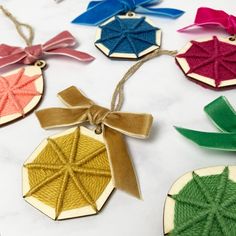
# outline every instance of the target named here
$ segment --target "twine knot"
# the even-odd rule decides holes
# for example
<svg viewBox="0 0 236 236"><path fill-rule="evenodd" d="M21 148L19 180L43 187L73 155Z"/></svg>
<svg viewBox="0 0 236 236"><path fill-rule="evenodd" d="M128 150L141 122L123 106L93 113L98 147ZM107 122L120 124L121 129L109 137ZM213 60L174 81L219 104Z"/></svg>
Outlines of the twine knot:
<svg viewBox="0 0 236 236"><path fill-rule="evenodd" d="M106 117L110 112L110 110L106 108L102 107L98 105L92 105L88 110L88 119L90 124L93 125L97 125L95 126L101 125Z"/></svg>
<svg viewBox="0 0 236 236"><path fill-rule="evenodd" d="M136 5L134 1L135 0L117 0L121 3L122 3L124 11L124 12L128 12L133 11L136 9Z"/></svg>

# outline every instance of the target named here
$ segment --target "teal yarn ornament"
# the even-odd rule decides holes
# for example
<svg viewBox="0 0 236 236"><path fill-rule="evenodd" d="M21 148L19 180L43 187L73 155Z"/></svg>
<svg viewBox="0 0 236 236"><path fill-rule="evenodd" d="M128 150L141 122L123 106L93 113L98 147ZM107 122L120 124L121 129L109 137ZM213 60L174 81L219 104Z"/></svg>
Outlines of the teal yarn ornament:
<svg viewBox="0 0 236 236"><path fill-rule="evenodd" d="M138 17L133 14L135 13L129 13L124 16L116 16L110 19L103 24L99 26L96 39L95 46L103 52L107 56L111 58L133 59L137 59L148 54L153 51L160 48L161 40L161 30L153 25L153 23L148 19L144 17Z"/></svg>

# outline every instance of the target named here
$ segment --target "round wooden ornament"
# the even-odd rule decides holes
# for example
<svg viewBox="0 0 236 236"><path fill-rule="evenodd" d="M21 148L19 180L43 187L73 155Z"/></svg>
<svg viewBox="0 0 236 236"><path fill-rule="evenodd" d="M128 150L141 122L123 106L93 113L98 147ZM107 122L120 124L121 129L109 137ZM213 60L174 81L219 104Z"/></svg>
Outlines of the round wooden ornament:
<svg viewBox="0 0 236 236"><path fill-rule="evenodd" d="M165 203L164 214L164 234L170 236L197 236L201 235L208 236L228 236L236 234L236 203L235 199L236 191L236 166L220 166L218 167L211 167L197 170L188 173L179 178L170 189Z"/></svg>
<svg viewBox="0 0 236 236"><path fill-rule="evenodd" d="M110 19L98 27L96 39L95 46L103 52L107 56L111 58L130 59L137 59L144 56L153 51L159 48L161 44L161 31L159 28L155 27L151 20L150 20L145 17L136 16L134 13L129 13L124 16L115 16Z"/></svg>
<svg viewBox="0 0 236 236"><path fill-rule="evenodd" d="M24 164L23 171L23 194L26 201L51 218L55 220L59 220L95 214L100 210L114 189L111 179L111 173L105 145L102 136L98 135L84 127L76 127L68 130L57 135L52 136L42 142Z"/></svg>
<svg viewBox="0 0 236 236"><path fill-rule="evenodd" d="M42 97L43 92L44 88L44 82L42 74L42 69L45 65L44 61L39 61L33 66L29 66L12 71L7 73L0 76L0 126L8 123L23 117L32 111L39 103Z"/></svg>

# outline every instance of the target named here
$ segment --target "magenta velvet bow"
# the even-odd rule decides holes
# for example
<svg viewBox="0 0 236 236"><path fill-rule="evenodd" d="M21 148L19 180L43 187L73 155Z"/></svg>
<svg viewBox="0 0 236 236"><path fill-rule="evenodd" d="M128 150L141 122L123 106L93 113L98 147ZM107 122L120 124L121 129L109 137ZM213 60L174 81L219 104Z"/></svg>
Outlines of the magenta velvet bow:
<svg viewBox="0 0 236 236"><path fill-rule="evenodd" d="M221 10L215 10L210 8L204 7L202 7L197 10L197 11L194 23L177 31L182 32L183 32L188 29L195 26L202 26L202 27L206 26L215 25L219 26L223 28L230 34L236 34L236 17L232 15L230 15L225 12Z"/></svg>
<svg viewBox="0 0 236 236"><path fill-rule="evenodd" d="M72 34L68 31L64 31L59 34L48 41L42 45L41 44L30 46L23 48L1 44L0 47L0 68L16 63L31 64L44 57L50 55L58 55L70 57L80 61L90 61L94 60L94 57L86 53L82 52L69 48L75 45L76 41Z"/></svg>

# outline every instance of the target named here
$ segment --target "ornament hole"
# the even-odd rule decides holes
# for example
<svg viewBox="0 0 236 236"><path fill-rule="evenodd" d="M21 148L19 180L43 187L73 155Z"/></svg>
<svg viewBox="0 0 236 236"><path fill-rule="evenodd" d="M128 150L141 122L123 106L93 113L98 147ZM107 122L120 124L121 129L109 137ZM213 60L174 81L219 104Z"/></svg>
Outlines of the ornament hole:
<svg viewBox="0 0 236 236"><path fill-rule="evenodd" d="M236 40L236 36L233 36L228 39L231 41L235 41Z"/></svg>
<svg viewBox="0 0 236 236"><path fill-rule="evenodd" d="M102 126L100 125L98 125L95 130L95 134L100 135L98 134L102 134Z"/></svg>
<svg viewBox="0 0 236 236"><path fill-rule="evenodd" d="M134 17L135 15L135 13L133 12L128 12L127 15L129 17Z"/></svg>
<svg viewBox="0 0 236 236"><path fill-rule="evenodd" d="M40 67L41 69L45 67L46 67L46 62L42 60L37 60L39 61L36 61L34 65Z"/></svg>

